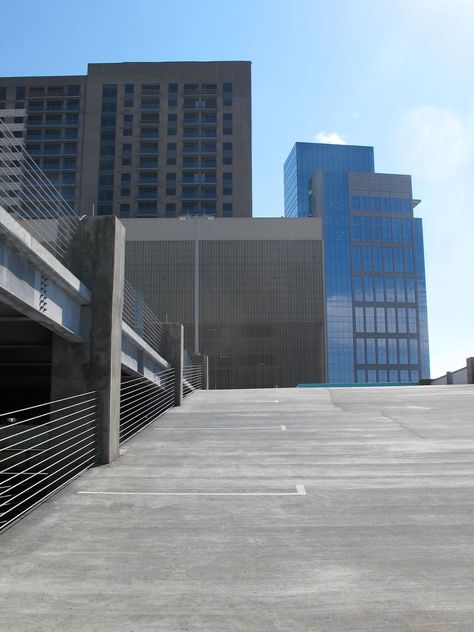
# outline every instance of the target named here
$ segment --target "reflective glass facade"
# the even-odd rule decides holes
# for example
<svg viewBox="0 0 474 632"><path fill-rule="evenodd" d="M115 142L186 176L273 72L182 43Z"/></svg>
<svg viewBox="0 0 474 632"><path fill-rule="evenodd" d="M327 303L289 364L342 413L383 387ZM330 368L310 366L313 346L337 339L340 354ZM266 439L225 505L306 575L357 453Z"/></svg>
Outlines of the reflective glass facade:
<svg viewBox="0 0 474 632"><path fill-rule="evenodd" d="M327 172L345 174L349 172L374 172L374 156L372 147L307 143L296 143L285 162L284 171L285 217L305 217L312 214L308 203L308 181L315 171L320 170Z"/></svg>
<svg viewBox="0 0 474 632"><path fill-rule="evenodd" d="M410 176L374 174L373 148L365 147L296 143L285 164L285 216L317 216L322 218L324 249L324 267L326 322L326 381L332 383L391 383L414 382L429 377L429 356L423 245L421 220L413 217L413 203Z"/></svg>

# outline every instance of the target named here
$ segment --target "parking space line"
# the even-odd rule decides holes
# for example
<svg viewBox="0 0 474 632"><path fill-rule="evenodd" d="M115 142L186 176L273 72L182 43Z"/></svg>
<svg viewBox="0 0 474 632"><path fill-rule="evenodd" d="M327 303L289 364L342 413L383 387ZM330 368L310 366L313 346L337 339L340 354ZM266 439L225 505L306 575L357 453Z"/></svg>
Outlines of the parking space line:
<svg viewBox="0 0 474 632"><path fill-rule="evenodd" d="M287 427L284 425L279 426L271 426L249 427L169 427L159 426L152 429L155 430L175 430L179 431L190 430L228 430L233 431L237 430L241 431L248 430L277 430L286 431Z"/></svg>
<svg viewBox="0 0 474 632"><path fill-rule="evenodd" d="M295 485L296 491L288 492L137 492L115 491L79 491L78 494L91 495L110 495L143 496L287 496L306 495L306 491L304 485Z"/></svg>

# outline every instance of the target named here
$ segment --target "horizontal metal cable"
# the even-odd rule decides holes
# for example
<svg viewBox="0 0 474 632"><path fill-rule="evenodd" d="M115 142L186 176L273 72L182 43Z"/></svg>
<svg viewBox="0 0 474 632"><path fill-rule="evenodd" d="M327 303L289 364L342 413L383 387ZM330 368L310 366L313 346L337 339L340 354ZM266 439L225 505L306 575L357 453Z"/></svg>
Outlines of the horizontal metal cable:
<svg viewBox="0 0 474 632"><path fill-rule="evenodd" d="M140 377L129 379L123 379L122 377L121 392L131 383L146 380L153 384L157 384L151 381L150 378L143 376L138 376ZM151 374L155 377L171 373L175 371L174 367L169 369L165 369L161 371Z"/></svg>
<svg viewBox="0 0 474 632"><path fill-rule="evenodd" d="M62 482L75 477L76 472L92 465L95 460L96 446L96 418L97 396L95 390L15 410L5 414L4 417L27 415L25 419L0 427L0 506L3 510L2 516L14 520L38 503L56 488L62 486Z"/></svg>
<svg viewBox="0 0 474 632"><path fill-rule="evenodd" d="M29 471L24 474L26 477L24 481L11 486L12 489L36 476L42 476L44 480L45 478L49 477L48 471L54 466L50 465L51 466L45 466L49 469L47 470L33 472ZM62 462L70 456L72 456L90 446L95 445L95 441L91 441L85 445L83 445L72 452L70 452L60 459L57 459L53 465L56 466L57 464ZM64 449L56 454L50 456L50 458L69 450L76 445L81 444L90 437L85 437L69 447ZM24 473L17 473L11 476L9 480L17 477ZM58 470L54 469L55 470L49 474L52 475ZM24 490L17 495L26 492ZM35 485L40 483L42 481L38 481Z"/></svg>
<svg viewBox="0 0 474 632"><path fill-rule="evenodd" d="M131 418L135 418L142 413L142 411L151 406L155 404L155 402L168 400L174 397L174 389L173 392L162 393L149 398L144 402L137 406L132 409L128 409L126 414L122 415L120 421L122 426L129 422Z"/></svg>
<svg viewBox="0 0 474 632"><path fill-rule="evenodd" d="M171 403L162 403L154 409L150 413L146 418L138 421L134 424L127 428L121 433L120 438L120 444L128 440L134 435L156 421L160 416L169 410L173 407Z"/></svg>
<svg viewBox="0 0 474 632"><path fill-rule="evenodd" d="M11 411L0 415L0 417L7 417L15 415L15 414L29 410L36 409L40 407L54 404L62 402L69 400L76 399L80 397L87 396L92 394L96 394L96 391L89 391L80 394L63 398L40 404L35 405L28 407Z"/></svg>
<svg viewBox="0 0 474 632"><path fill-rule="evenodd" d="M139 421L126 427L120 434L121 441L130 437L133 433L137 431L142 427L148 425L157 419L160 415L168 410L173 407L173 395L166 399L168 400L161 401L152 408L148 413L148 418L144 421Z"/></svg>
<svg viewBox="0 0 474 632"><path fill-rule="evenodd" d="M123 418L124 414L134 410L138 406L134 405L139 402L141 403L138 405L143 405L142 402L146 402L147 398L149 400L167 396L171 393L174 393L174 382L171 382L166 388L162 389L156 388L147 392L149 393L143 394L137 398L130 401L124 405L122 413L121 418Z"/></svg>
<svg viewBox="0 0 474 632"><path fill-rule="evenodd" d="M61 215L64 215L63 209L65 208L70 216L77 217L67 200L63 197L51 181L41 169L36 161L26 149L25 144L15 136L6 123L0 121L1 138L6 139L14 149L13 153L19 153L23 161L33 166L33 172L39 174L40 179L44 182L43 188L47 188L53 194L54 198L61 202Z"/></svg>
<svg viewBox="0 0 474 632"><path fill-rule="evenodd" d="M26 514L49 498L53 494L58 491L74 479L80 476L83 472L87 471L94 462L94 457L90 457L89 460L76 466L71 472L63 475L48 485L44 489L51 487L55 483L57 483L56 488L46 494L41 498L36 501L33 501L30 506L18 512L13 516L8 519L3 521L3 524L0 524L0 530L3 529ZM62 483L57 482L64 478L67 474L71 475ZM34 494L33 497L37 495L38 494Z"/></svg>
<svg viewBox="0 0 474 632"><path fill-rule="evenodd" d="M157 351L159 352L165 331L163 323L159 320L150 307L144 302L130 283L125 279L124 288L124 297L123 318L145 341ZM137 324L137 312L140 313L140 322Z"/></svg>
<svg viewBox="0 0 474 632"><path fill-rule="evenodd" d="M26 210L22 205L20 219L43 220L40 222L26 226L30 233L35 234L40 241L49 244L54 244L55 249L64 252L68 246L69 240L64 237L58 229L62 227L58 224L55 230L53 225L44 223L48 220L58 221L61 219L56 216L46 212L44 207L38 205L43 202L40 197L32 195L29 200L29 206ZM11 187L14 182L12 182L13 175L8 173L10 169L2 165L0 168L1 184L1 188L5 196L10 199L19 199L11 197ZM63 229L64 227L64 219L63 221Z"/></svg>
<svg viewBox="0 0 474 632"><path fill-rule="evenodd" d="M40 472L30 472L31 468L36 468L54 458L55 460L51 467L55 466L62 460L56 460L56 457L66 451L78 444L88 439L90 437L85 437L76 442L59 451L55 448L70 442L71 438L54 446L54 448L48 456L44 459L19 472L11 473L10 477L1 482L2 484L6 484L18 477L27 474L34 476ZM74 438L81 436L87 433L95 439L95 429L93 428L76 434ZM23 480L15 484L10 486L8 491L22 484L25 481ZM0 471L0 474L4 474L12 467L16 467L22 463L20 463ZM91 445L95 443L94 440Z"/></svg>
<svg viewBox="0 0 474 632"><path fill-rule="evenodd" d="M89 457L76 467L71 469L58 479L52 482L45 486L40 490L34 493L27 498L18 503L15 506L11 507L2 513L0 514L0 518L6 515L18 507L25 504L27 501L36 496L41 492L55 484L69 474L72 479L73 473L78 467L83 467L83 469L87 469L94 461L96 457ZM51 474L44 478L42 482L48 478L52 476L57 476L58 472L62 471L66 467L70 466L71 464L76 462L80 457L78 457L55 472ZM81 456L85 456L91 452L95 452L95 447L83 455ZM85 467L86 463L89 464Z"/></svg>
<svg viewBox="0 0 474 632"><path fill-rule="evenodd" d="M143 390L147 388L166 388L167 384L174 380L174 376L170 374L170 376L162 378L160 382L153 382L147 379L146 383L142 382L134 385L130 388L121 390L121 396L120 394L121 401L124 401L140 390Z"/></svg>
<svg viewBox="0 0 474 632"><path fill-rule="evenodd" d="M129 418L137 415L142 410L156 401L166 399L174 395L174 389L170 390L157 394L150 395L149 397L144 399L136 405L129 407L125 407L120 419L121 423L126 422Z"/></svg>
<svg viewBox="0 0 474 632"><path fill-rule="evenodd" d="M125 377L122 377L122 384L128 384L135 381L140 380L146 379L150 380L144 375L139 375L141 376L133 377L129 376ZM174 367L171 367L166 369L162 369L159 371L152 373L153 376L160 376L175 371Z"/></svg>
<svg viewBox="0 0 474 632"><path fill-rule="evenodd" d="M120 422L122 423L130 417L130 416L136 409L147 405L146 403L147 399L149 401L165 397L169 394L166 391L159 394L155 395L150 394L145 397L140 398L135 405L125 408L125 413L120 415Z"/></svg>
<svg viewBox="0 0 474 632"><path fill-rule="evenodd" d="M121 406L129 407L130 405L144 396L149 396L158 392L165 393L171 388L173 382L171 382L165 386L152 388L147 385L140 389L126 394L126 396L120 398L120 402Z"/></svg>
<svg viewBox="0 0 474 632"><path fill-rule="evenodd" d="M75 231L80 221L79 217L68 202L40 168L35 159L28 153L22 140L16 137L4 122L0 120L0 147L4 147L4 154L8 152L11 157L0 166L1 188L11 210L19 213L21 218L26 218L36 220L55 220L55 225L40 222L24 226L28 231L42 242L56 256L63 258Z"/></svg>
<svg viewBox="0 0 474 632"><path fill-rule="evenodd" d="M44 467L50 468L55 466L66 458L58 459L56 457L64 452L69 451L75 446L91 438L95 438L95 433L88 430L78 434L78 436L88 433L92 436L82 438L59 451L51 450L47 457L42 460L19 472L10 472L10 477L3 482L2 485L13 479L25 475L29 478L36 475L46 474L46 471L36 471L32 472L30 471L32 467L37 467L45 463L54 458L54 463ZM86 445L69 453L74 454L78 451L89 445L95 444L95 440ZM59 443L59 445L63 445L70 440ZM0 471L0 475L5 472Z"/></svg>
<svg viewBox="0 0 474 632"><path fill-rule="evenodd" d="M0 441L8 439L15 438L26 433L30 432L34 432L45 425L50 424L54 424L58 421L65 419L73 415L76 415L87 410L95 409L96 405L91 406L82 409L74 411L62 417L57 420L53 420L46 422L43 424L38 424L14 434L8 434L4 437L0 437ZM55 429L68 425L76 420L74 419L70 421L65 423L60 426L55 426ZM8 429L13 426L26 423L27 422L17 422L6 427ZM20 443L10 445L5 448L0 448L0 452L5 449L8 449L23 442L18 442ZM29 440L32 438L28 437L24 440ZM55 414L53 413L47 413L50 414Z"/></svg>
<svg viewBox="0 0 474 632"><path fill-rule="evenodd" d="M11 195L12 190L19 190L18 185L20 185L22 194L24 190L25 181L31 180L28 184L30 198L26 201L33 205L28 208L29 214L26 215L26 211L23 207L20 212L23 213L28 217L34 216L37 219L61 219L63 223L72 222L68 229L72 230L80 220L77 215L72 218L57 213L51 203L51 199L44 196L42 191L45 187L26 175L33 173L31 170L25 171L23 165L19 167L13 167L4 162L1 165L2 180L5 185L10 185L6 192L10 200L24 202L23 198ZM42 173L38 167L34 173ZM17 174L20 169L20 175Z"/></svg>
<svg viewBox="0 0 474 632"><path fill-rule="evenodd" d="M65 432L60 434L53 437L49 437L46 440L29 447L30 448L24 448L16 452L16 454L12 454L1 458L0 463L1 470L0 474L4 473L13 467L16 467L26 461L31 459L31 456L22 462L16 463L3 469L4 462L16 456L18 456L18 452L22 452L34 450L37 450L39 446L49 442L70 433L74 432L79 429L86 425L90 425L95 420L91 420L73 428L72 428ZM27 440L36 439L36 437L41 435L37 435L32 438L26 439L11 446L6 447L5 450L10 450L21 443ZM51 435L51 429L39 434L43 435L46 434ZM55 448L62 443L58 444L54 443L54 448ZM90 414L82 418L79 418L78 421L79 421L90 415ZM79 436L80 432L74 436ZM95 429L92 428L92 431L95 432ZM70 439L66 440L69 441Z"/></svg>

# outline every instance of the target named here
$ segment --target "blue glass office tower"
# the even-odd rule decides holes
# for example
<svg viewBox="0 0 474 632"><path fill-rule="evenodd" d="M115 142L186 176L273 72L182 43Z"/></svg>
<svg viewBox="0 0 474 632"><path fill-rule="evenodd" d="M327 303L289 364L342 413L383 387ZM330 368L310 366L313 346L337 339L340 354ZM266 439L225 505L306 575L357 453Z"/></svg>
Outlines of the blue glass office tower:
<svg viewBox="0 0 474 632"><path fill-rule="evenodd" d="M421 219L413 218L413 209L418 201L412 199L411 176L374 173L373 147L296 143L285 163L285 215L289 217L321 217L323 230L326 325L326 378L329 383L408 383L429 377L429 358L423 244Z"/></svg>

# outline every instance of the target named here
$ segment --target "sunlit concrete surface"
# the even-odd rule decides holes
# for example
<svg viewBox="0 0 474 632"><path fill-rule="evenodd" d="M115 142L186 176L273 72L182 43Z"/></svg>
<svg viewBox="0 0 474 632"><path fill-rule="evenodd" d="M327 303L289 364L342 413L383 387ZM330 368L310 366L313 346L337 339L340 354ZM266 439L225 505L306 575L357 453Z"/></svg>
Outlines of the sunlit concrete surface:
<svg viewBox="0 0 474 632"><path fill-rule="evenodd" d="M473 632L474 622L474 386L439 386L433 387L274 390L202 392L193 395L123 447L124 457L110 465L92 470L1 536L0 629L10 632L167 632L190 631L221 632L357 632L380 631Z"/></svg>

